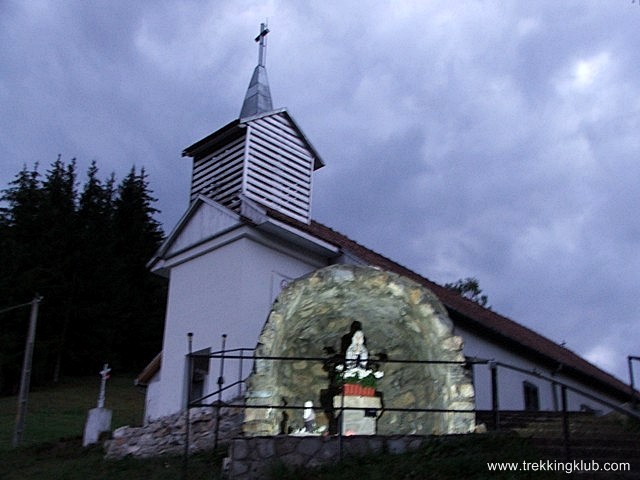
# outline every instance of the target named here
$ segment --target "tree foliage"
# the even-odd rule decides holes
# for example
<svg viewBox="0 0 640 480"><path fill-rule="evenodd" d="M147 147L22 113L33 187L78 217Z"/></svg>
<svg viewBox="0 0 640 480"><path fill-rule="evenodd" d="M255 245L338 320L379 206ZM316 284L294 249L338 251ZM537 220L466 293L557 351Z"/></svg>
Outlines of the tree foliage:
<svg viewBox="0 0 640 480"><path fill-rule="evenodd" d="M460 279L455 282L445 284L444 287L457 292L466 298L475 302L484 307L489 309L491 308L488 304L488 296L483 294L477 279L472 277L468 277L464 279Z"/></svg>
<svg viewBox="0 0 640 480"><path fill-rule="evenodd" d="M89 168L83 185L79 187L75 160L65 163L59 157L44 174L40 174L38 163L32 168L24 167L2 193L0 215L0 308L28 302L37 293L43 296L39 317L32 378L37 384L57 379L61 373L69 375L95 373L105 361L118 370L136 371L160 350L167 282L147 271L145 264L162 242L164 232L153 216L157 213L144 169L138 172L134 167L118 185L113 174L102 181L95 161ZM0 314L0 393L13 393L17 384L28 320L28 308Z"/></svg>

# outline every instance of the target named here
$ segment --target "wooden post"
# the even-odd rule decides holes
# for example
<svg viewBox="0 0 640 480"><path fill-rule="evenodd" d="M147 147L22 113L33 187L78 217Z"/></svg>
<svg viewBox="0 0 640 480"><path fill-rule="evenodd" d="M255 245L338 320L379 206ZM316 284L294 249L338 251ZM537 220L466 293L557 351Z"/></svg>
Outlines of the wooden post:
<svg viewBox="0 0 640 480"><path fill-rule="evenodd" d="M36 294L31 303L31 309L29 326L26 343L22 371L15 428L12 445L15 447L19 446L23 439L25 421L26 417L32 365L32 361L34 346L39 303L43 298Z"/></svg>
<svg viewBox="0 0 640 480"><path fill-rule="evenodd" d="M561 387L562 415L563 437L563 445L565 460L569 462L570 456L570 447L569 424L568 410L567 393L567 388L564 384Z"/></svg>
<svg viewBox="0 0 640 480"><path fill-rule="evenodd" d="M190 430L190 418L191 396L193 369L193 359L192 355L193 351L193 333L189 332L187 335L188 341L187 370L187 394L185 414L185 441L183 457L182 479L185 480L188 478L188 460L189 452Z"/></svg>
<svg viewBox="0 0 640 480"><path fill-rule="evenodd" d="M634 374L632 362L634 360L640 360L640 356L628 356L628 364L630 380L631 402L632 408L637 409L638 405L638 397L635 391Z"/></svg>
<svg viewBox="0 0 640 480"><path fill-rule="evenodd" d="M500 426L499 404L498 389L498 383L497 366L495 362L490 362L491 378L492 404L492 409L494 425L494 430L499 430Z"/></svg>
<svg viewBox="0 0 640 480"><path fill-rule="evenodd" d="M220 367L219 376L217 381L218 389L218 397L216 411L216 420L214 434L214 449L217 449L218 445L219 435L219 426L221 418L222 390L224 383L224 363L226 351L226 344L227 334L222 334L222 355L220 361Z"/></svg>

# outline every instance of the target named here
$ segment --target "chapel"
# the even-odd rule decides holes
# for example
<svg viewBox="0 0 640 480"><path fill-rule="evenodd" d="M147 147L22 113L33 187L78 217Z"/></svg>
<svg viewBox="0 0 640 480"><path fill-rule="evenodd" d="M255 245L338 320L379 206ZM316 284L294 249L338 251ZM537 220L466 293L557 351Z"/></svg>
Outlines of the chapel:
<svg viewBox="0 0 640 480"><path fill-rule="evenodd" d="M267 26L262 25L258 36L259 56L237 118L183 150L182 155L190 159L193 166L188 208L147 266L154 272L170 279L162 351L135 380L146 389L145 422L181 411L194 395L205 396L220 388L219 360L215 358L201 362L194 373L188 368L187 349L204 354L220 350L223 340L225 349L255 348L277 297L289 284L324 268L337 265L370 267L402 277L433 293L446 312L465 358L487 360L515 367L501 370L498 393L492 391L490 364L475 367L470 373L477 408L488 410L496 400L501 409L554 411L562 407L559 384L573 386L589 395L569 394L569 409L602 409L596 398L618 405L629 401L629 386L565 347L434 282L312 219L313 174L326 164L287 108L274 108L266 71ZM247 376L252 368L249 358L242 370Z"/></svg>

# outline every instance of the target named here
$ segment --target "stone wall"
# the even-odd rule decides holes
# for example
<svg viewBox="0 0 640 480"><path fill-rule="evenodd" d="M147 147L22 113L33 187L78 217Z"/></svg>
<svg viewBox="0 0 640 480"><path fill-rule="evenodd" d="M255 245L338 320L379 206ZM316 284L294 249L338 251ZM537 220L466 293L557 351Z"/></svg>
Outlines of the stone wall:
<svg viewBox="0 0 640 480"><path fill-rule="evenodd" d="M361 321L370 355L384 354L391 360L419 360L464 362L462 338L453 335L453 326L444 307L433 293L409 279L376 268L347 265L335 265L314 272L293 282L281 292L275 303L260 337L256 352L258 356L315 357L326 359L328 350L341 351L341 337L348 332L353 321ZM251 406L300 406L311 399L317 408L316 417L317 423L330 425L332 421L332 398L335 392L329 389L329 375L326 362L302 360L291 361L257 360L247 384L245 421L243 429L246 436L276 435L302 425L301 410L257 408ZM470 373L460 364L419 364L381 363L384 375L376 388L385 408L444 409L473 410L475 405ZM474 427L474 413L450 413L385 411L378 423L378 434L445 434L470 432Z"/></svg>
<svg viewBox="0 0 640 480"><path fill-rule="evenodd" d="M114 431L111 439L105 442L106 458L118 459L129 456L144 458L167 454L172 455L184 453L186 417L184 411L177 414L161 418L142 427L131 427L127 426L119 428ZM216 409L208 407L190 409L190 415L189 449L191 453L213 449L214 443L216 416ZM243 413L242 408L231 408L223 407L220 412L219 442L228 443L230 439L240 435ZM239 404L242 400L236 399L234 403Z"/></svg>
<svg viewBox="0 0 640 480"><path fill-rule="evenodd" d="M341 438L334 436L325 437L315 436L283 436L273 437L254 437L235 439L230 444L228 469L227 473L230 480L259 480L268 478L272 470L281 464L287 467L314 467L339 461L341 448L343 457L353 457L384 453L400 454L420 448L430 438L425 436L346 436Z"/></svg>

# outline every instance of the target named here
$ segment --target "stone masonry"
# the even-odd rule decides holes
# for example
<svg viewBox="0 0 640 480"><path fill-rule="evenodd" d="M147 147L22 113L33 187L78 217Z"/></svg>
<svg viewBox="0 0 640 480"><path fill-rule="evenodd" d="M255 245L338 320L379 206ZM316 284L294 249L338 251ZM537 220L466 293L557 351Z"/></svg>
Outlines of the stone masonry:
<svg viewBox="0 0 640 480"><path fill-rule="evenodd" d="M278 297L261 334L256 352L258 356L307 357L327 358L327 351L340 351L342 335L348 332L352 321L361 321L370 358L384 353L390 360L428 360L464 362L463 340L453 334L453 327L445 309L433 293L409 279L376 268L348 265L334 265L316 271L289 284ZM330 423L333 392L328 392L329 378L326 362L302 360L282 361L257 359L247 384L245 421L242 429L247 436L276 435L301 427L301 411L295 409L255 408L251 406L299 406L311 399L318 408L315 421L320 425ZM469 373L462 364L383 363L379 366L385 374L376 387L384 408L404 408L474 410L474 392ZM474 413L386 411L379 419L377 433L385 435L401 434L420 435L466 433L474 429Z"/></svg>
<svg viewBox="0 0 640 480"><path fill-rule="evenodd" d="M254 437L233 439L230 446L230 460L227 471L229 480L259 480L270 478L273 469L280 465L288 467L314 467L339 461L342 452L342 457L356 457L384 453L399 454L419 449L431 437L425 436L400 435L384 436L346 436L341 438L334 436L306 436L300 437L283 435L275 437Z"/></svg>
<svg viewBox="0 0 640 480"><path fill-rule="evenodd" d="M111 439L105 442L106 458L118 459L130 456L144 458L166 454L173 455L184 453L186 414L182 412L177 414L165 417L141 427L133 427L125 426L115 430ZM216 418L216 412L214 408L208 407L190 409L189 453L213 449ZM222 407L220 414L219 442L228 443L230 439L240 435L243 413L241 408L234 408ZM236 399L233 403L238 404L242 400Z"/></svg>

